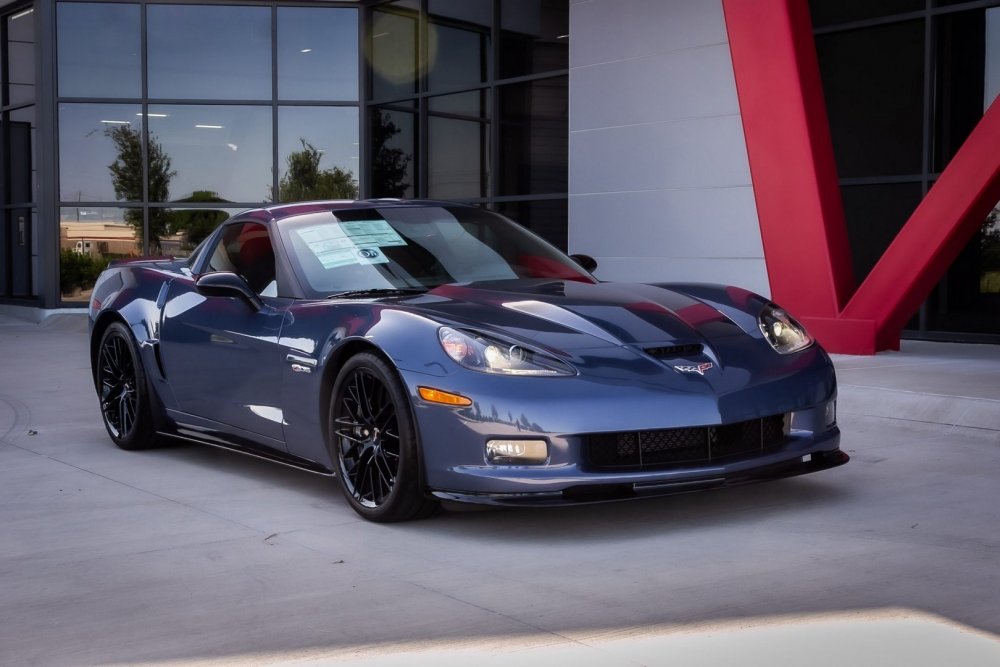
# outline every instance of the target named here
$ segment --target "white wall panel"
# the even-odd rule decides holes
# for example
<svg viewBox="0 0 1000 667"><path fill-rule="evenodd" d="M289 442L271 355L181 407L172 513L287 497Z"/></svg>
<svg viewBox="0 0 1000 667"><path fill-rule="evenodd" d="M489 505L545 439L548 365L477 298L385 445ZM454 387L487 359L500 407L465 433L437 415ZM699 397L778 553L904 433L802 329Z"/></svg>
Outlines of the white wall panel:
<svg viewBox="0 0 1000 667"><path fill-rule="evenodd" d="M738 114L739 108L734 83L724 86L719 85L734 77L728 45L720 44L640 58L574 68L569 97L575 112L571 115L571 130L585 130L620 125L636 124L691 117ZM602 90L600 95L593 95L596 89Z"/></svg>
<svg viewBox="0 0 1000 667"><path fill-rule="evenodd" d="M623 256L641 258L663 258L762 259L762 251L752 190L746 186L728 188L657 190L633 193L607 193L573 197L570 202L569 218L576 221L576 231L581 244L575 250L597 256L612 247ZM645 234L621 232L639 225L648 220ZM672 279L684 278L673 274Z"/></svg>
<svg viewBox="0 0 1000 667"><path fill-rule="evenodd" d="M768 285L721 0L588 0L570 3L570 167L569 250L594 255L599 261L598 277L609 280L722 282L736 284L768 295Z"/></svg>
<svg viewBox="0 0 1000 667"><path fill-rule="evenodd" d="M570 5L571 54L570 67L576 67L636 58L710 44L726 43L728 39L722 13L721 0L588 0Z"/></svg>
<svg viewBox="0 0 1000 667"><path fill-rule="evenodd" d="M739 116L733 115L604 128L599 130L571 132L570 194L591 194L601 192L626 192L680 188L737 187L750 184L749 166L743 142L743 132Z"/></svg>

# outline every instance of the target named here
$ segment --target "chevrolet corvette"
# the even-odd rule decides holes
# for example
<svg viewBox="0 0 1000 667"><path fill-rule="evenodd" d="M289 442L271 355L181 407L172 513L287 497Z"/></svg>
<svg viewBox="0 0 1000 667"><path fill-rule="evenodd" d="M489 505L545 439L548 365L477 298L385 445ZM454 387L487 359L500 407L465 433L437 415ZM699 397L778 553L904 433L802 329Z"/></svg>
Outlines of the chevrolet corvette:
<svg viewBox="0 0 1000 667"><path fill-rule="evenodd" d="M839 466L849 459L839 448L835 372L826 353L794 318L768 299L738 287L690 283L608 283L592 276L597 264L589 255L568 256L512 221L478 207L435 201L368 200L279 205L242 212L223 223L187 257L116 260L100 275L89 303L91 364L103 422L113 442L126 451L155 446L177 438L234 450L338 478L347 502L363 518L384 523L428 516L444 501L513 506L570 504L646 497L787 477Z"/></svg>

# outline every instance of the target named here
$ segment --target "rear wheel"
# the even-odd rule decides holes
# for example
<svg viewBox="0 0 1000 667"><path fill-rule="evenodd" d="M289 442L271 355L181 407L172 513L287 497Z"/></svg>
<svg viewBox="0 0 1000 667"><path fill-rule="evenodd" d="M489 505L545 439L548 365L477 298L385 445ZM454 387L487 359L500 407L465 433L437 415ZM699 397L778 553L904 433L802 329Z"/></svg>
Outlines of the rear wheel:
<svg viewBox="0 0 1000 667"><path fill-rule="evenodd" d="M145 375L132 334L121 322L115 322L108 327L102 336L97 353L97 387L104 424L112 440L122 449L133 450L148 448L155 445L155 435L150 410L150 404Z"/></svg>
<svg viewBox="0 0 1000 667"><path fill-rule="evenodd" d="M423 517L433 512L439 504L423 495L420 483L420 456L407 398L394 370L384 361L372 353L362 353L348 359L335 382L329 416L329 430L332 448L344 494L352 508L365 519L378 522L397 522Z"/></svg>

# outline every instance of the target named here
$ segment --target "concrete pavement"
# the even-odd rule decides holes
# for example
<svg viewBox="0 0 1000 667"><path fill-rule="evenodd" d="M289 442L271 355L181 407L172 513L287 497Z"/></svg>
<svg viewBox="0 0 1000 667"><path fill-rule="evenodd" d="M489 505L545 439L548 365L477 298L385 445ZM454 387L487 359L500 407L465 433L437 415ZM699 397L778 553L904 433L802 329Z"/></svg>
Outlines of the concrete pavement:
<svg viewBox="0 0 1000 667"><path fill-rule="evenodd" d="M83 317L59 314L37 325L0 314L0 665L232 664L525 665L561 663L585 665L998 665L1000 652L1000 347L905 342L900 353L836 358L841 386L839 422L853 462L835 470L768 484L636 502L574 508L450 513L412 524L381 526L364 523L345 505L333 480L205 447L185 446L135 453L116 450L102 427L90 379Z"/></svg>

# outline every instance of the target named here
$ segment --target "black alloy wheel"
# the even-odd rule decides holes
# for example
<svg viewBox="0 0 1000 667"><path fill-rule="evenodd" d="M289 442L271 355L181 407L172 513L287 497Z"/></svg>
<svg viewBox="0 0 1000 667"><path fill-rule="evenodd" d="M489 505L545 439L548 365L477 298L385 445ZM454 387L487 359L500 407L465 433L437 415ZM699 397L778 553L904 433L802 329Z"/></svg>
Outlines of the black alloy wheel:
<svg viewBox="0 0 1000 667"><path fill-rule="evenodd" d="M374 354L362 353L350 358L341 371L335 384L330 412L330 429L332 444L343 491L352 508L364 518L379 522L403 521L429 515L438 504L425 497L420 487L418 449L408 403L393 368Z"/></svg>
<svg viewBox="0 0 1000 667"><path fill-rule="evenodd" d="M154 435L149 410L144 374L131 333L123 324L117 322L110 325L103 335L98 349L96 363L96 381L103 421L112 440L123 449L142 449L153 445Z"/></svg>

